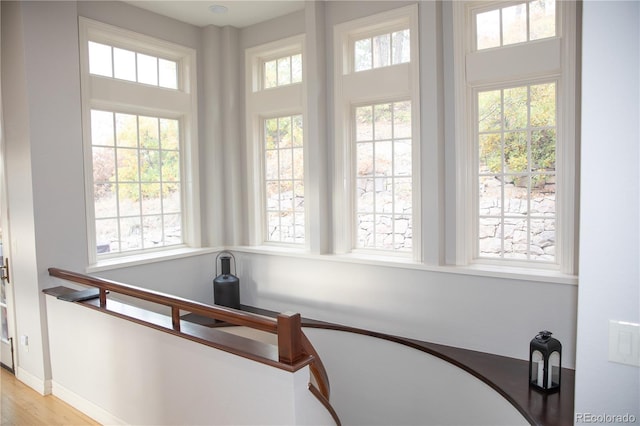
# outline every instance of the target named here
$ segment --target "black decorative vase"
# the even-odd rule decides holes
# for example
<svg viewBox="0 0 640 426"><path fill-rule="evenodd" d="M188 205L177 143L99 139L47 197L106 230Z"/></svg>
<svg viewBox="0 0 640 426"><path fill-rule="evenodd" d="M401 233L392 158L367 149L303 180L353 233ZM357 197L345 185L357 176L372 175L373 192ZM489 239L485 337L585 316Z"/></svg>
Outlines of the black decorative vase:
<svg viewBox="0 0 640 426"><path fill-rule="evenodd" d="M231 253L223 252L216 257L216 275L218 271L217 269L218 259L220 259L221 273L215 277L213 281L214 295L214 303L217 305L228 307L236 309L240 309L239 281L238 277L231 273L230 262L233 257L234 263L234 273L235 271L235 259Z"/></svg>

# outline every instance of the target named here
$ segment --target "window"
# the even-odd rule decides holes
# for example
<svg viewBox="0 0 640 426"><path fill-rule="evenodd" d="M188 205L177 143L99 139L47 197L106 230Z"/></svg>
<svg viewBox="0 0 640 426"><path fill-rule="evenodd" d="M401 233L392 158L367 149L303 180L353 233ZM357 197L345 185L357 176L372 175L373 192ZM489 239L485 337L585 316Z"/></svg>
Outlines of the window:
<svg viewBox="0 0 640 426"><path fill-rule="evenodd" d="M309 248L309 229L305 199L305 190L308 179L307 154L304 96L305 90L304 71L304 37L298 36L251 48L246 51L246 76L247 88L246 103L248 158L250 241L251 245L281 245L296 250Z"/></svg>
<svg viewBox="0 0 640 426"><path fill-rule="evenodd" d="M305 239L304 196L304 162L303 139L303 124L301 115L271 118L264 120L264 178L266 201L266 241L303 244Z"/></svg>
<svg viewBox="0 0 640 426"><path fill-rule="evenodd" d="M515 259L555 262L556 247L556 82L477 92L478 139L476 145L478 149L478 237L477 258L490 258Z"/></svg>
<svg viewBox="0 0 640 426"><path fill-rule="evenodd" d="M87 201L90 262L94 264L103 259L187 246L198 248L197 163L192 146L196 138L195 114L195 52L189 49L89 20L81 17L81 51L83 106L85 129L87 184Z"/></svg>
<svg viewBox="0 0 640 426"><path fill-rule="evenodd" d="M553 269L573 274L575 262L573 251L576 218L575 193L576 148L575 131L575 4L545 0L506 4L499 2L464 2L454 5L456 35L460 37L457 44L456 66L465 68L465 73L459 72L457 98L456 129L458 176L467 176L458 183L457 255L459 264L494 264L519 267ZM464 25L465 21L475 23L471 27Z"/></svg>
<svg viewBox="0 0 640 426"><path fill-rule="evenodd" d="M177 89L177 62L116 47L89 41L89 70L91 74L115 78L172 89Z"/></svg>
<svg viewBox="0 0 640 426"><path fill-rule="evenodd" d="M402 29L402 30L381 34L360 39L355 41L354 46L354 68L355 72L410 62L410 29Z"/></svg>
<svg viewBox="0 0 640 426"><path fill-rule="evenodd" d="M420 260L420 244L413 244L414 235L420 235L419 145L419 91L417 33L417 6L414 5L335 26L335 75L336 171L335 182L346 182L337 186L334 202L334 237L337 253L347 253L395 255Z"/></svg>
<svg viewBox="0 0 640 426"><path fill-rule="evenodd" d="M179 120L95 110L91 110L93 185L97 245L98 253L110 253L170 246L182 243L180 149Z"/></svg>
<svg viewBox="0 0 640 426"><path fill-rule="evenodd" d="M276 59L266 60L263 63L263 86L265 89L299 83L302 81L302 54L297 54L284 56Z"/></svg>
<svg viewBox="0 0 640 426"><path fill-rule="evenodd" d="M355 144L356 158L356 224L357 234L355 247L362 248L408 251L412 248L412 156L411 129L411 102L405 101L370 105L356 107L353 121L356 126Z"/></svg>
<svg viewBox="0 0 640 426"><path fill-rule="evenodd" d="M489 11L475 11L475 28L476 48L479 50L542 39L556 36L556 13L555 0L534 0L534 1L519 3L497 8L493 5Z"/></svg>

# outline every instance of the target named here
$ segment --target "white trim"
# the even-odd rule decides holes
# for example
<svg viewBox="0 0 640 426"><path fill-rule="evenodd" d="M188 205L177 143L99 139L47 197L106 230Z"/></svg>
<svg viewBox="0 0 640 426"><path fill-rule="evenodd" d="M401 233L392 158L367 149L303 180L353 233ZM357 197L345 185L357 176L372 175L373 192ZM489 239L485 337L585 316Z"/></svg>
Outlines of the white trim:
<svg viewBox="0 0 640 426"><path fill-rule="evenodd" d="M194 248L201 246L200 220L197 97L197 71L196 50L82 17L79 18L80 65L81 71L81 96L84 149L85 189L89 265L97 265L102 261L95 251L96 244L95 213L94 207L91 132L91 109L100 109L137 114L146 114L180 120L180 141L182 214L182 237L184 244ZM96 41L176 61L178 65L178 89L169 89L89 74L88 40ZM121 257L126 258L131 254L124 252L107 256L111 258ZM146 252L153 256L153 249Z"/></svg>
<svg viewBox="0 0 640 426"><path fill-rule="evenodd" d="M185 258L213 253L222 250L219 248L199 248L180 247L176 248L171 248L144 253L134 254L101 260L94 264L88 266L85 270L86 273L91 273L133 266L137 266L159 262L164 262L169 260Z"/></svg>
<svg viewBox="0 0 640 426"><path fill-rule="evenodd" d="M75 393L58 383L54 381L52 387L53 395L60 399L81 412L101 424L106 425L127 425L126 422L118 418L106 410L90 401Z"/></svg>
<svg viewBox="0 0 640 426"><path fill-rule="evenodd" d="M37 392L41 395L45 396L51 394L51 380L44 380L40 378L35 376L21 367L16 367L16 378L23 383L31 388Z"/></svg>
<svg viewBox="0 0 640 426"><path fill-rule="evenodd" d="M267 246L237 246L224 248L235 252L250 253L259 255L289 257L299 259L368 265L382 267L397 268L403 270L414 270L481 277L489 277L538 283L545 283L563 285L578 285L578 276L566 274L557 271L532 269L503 266L471 265L465 266L431 265L401 257L394 257L381 254L376 256L352 253L346 254L319 254L307 253L283 247Z"/></svg>

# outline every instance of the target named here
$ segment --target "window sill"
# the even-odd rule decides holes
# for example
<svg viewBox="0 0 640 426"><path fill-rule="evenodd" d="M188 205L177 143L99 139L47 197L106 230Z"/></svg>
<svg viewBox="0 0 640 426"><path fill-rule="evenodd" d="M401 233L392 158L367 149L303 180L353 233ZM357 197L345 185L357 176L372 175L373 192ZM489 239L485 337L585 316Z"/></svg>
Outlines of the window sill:
<svg viewBox="0 0 640 426"><path fill-rule="evenodd" d="M408 269L453 274L527 281L541 282L565 285L578 285L578 276L565 274L557 271L529 268L487 265L467 265L463 266L453 265L430 265L418 262L406 257L398 257L360 253L338 254L319 254L307 252L302 249L285 247L263 246L240 246L226 248L232 251L265 255L282 256L305 259L387 267Z"/></svg>
<svg viewBox="0 0 640 426"><path fill-rule="evenodd" d="M128 256L124 256L100 260L94 264L90 265L86 268L86 273L90 273L127 267L147 264L164 261L195 256L212 253L222 250L219 248L199 248L181 247L173 249L141 254L137 254Z"/></svg>

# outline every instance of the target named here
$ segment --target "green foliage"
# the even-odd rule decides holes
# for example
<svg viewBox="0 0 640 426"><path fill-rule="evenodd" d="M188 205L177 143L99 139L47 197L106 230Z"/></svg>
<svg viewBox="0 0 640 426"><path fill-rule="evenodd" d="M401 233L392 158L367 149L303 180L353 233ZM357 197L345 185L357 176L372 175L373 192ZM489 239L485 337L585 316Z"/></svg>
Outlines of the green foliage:
<svg viewBox="0 0 640 426"><path fill-rule="evenodd" d="M139 116L136 124L135 116L128 116L118 119L124 114L116 114L116 122L122 124L117 127L116 138L118 146L117 153L118 158L117 171L117 179L119 183L119 196L134 201L164 197L177 190L179 185L167 184L178 182L180 178L179 143L179 129L177 120L162 119ZM115 181L115 176L110 180Z"/></svg>
<svg viewBox="0 0 640 426"><path fill-rule="evenodd" d="M555 83L549 83L508 89L480 92L478 96L478 119L480 168L496 174L537 172L554 170L556 159L556 108Z"/></svg>

